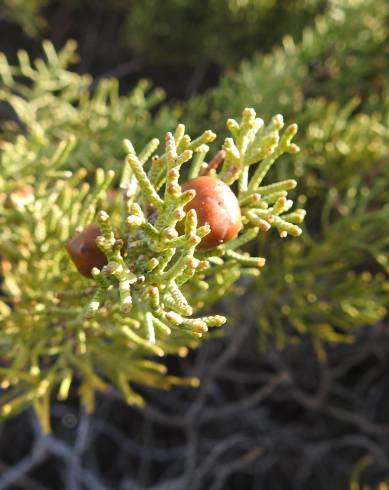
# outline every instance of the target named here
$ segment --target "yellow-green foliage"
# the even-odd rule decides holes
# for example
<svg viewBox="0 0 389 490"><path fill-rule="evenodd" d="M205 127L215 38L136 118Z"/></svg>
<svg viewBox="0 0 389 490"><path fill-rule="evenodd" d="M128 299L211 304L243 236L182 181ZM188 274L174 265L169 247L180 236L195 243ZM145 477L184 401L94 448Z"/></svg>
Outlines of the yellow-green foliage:
<svg viewBox="0 0 389 490"><path fill-rule="evenodd" d="M88 75L80 75L68 68L78 60L75 41L69 41L62 50L57 53L50 42L44 41L43 47L47 60L37 59L32 64L26 51L18 51L19 65L11 66L4 55L0 53L0 99L10 105L18 120L11 120L3 124L3 134L10 138L17 137L21 153L23 147L28 147L20 160L20 164L25 166L44 164L41 160L36 160L37 150L43 159L52 154L59 143L63 141L73 134L77 134L77 143L72 154L72 161L67 163L67 168L77 168L81 166L91 170L97 167L117 169L121 166L122 156L121 150L123 138L131 137L138 141L141 148L151 136L153 131L159 132L157 122L150 128L151 120L150 111L163 97L163 92L159 89L151 89L149 82L141 81L130 94L123 96L119 95L118 81L114 79L95 81ZM21 125L26 129L28 136L28 146L25 136L20 132Z"/></svg>
<svg viewBox="0 0 389 490"><path fill-rule="evenodd" d="M259 327L262 348L268 335L275 335L279 346L283 345L295 335L309 333L320 352L322 342L352 341L355 327L374 325L386 316L389 306L389 243L387 231L389 224L389 172L388 168L389 144L389 132L380 113L351 115L357 104L355 100L342 108L334 102L328 105L322 98L307 103L305 115L308 123L302 136L304 149L295 159L294 170L297 175L304 173L304 193L298 200L310 210L302 240L275 248L263 241L260 251L271 257L269 266L257 280L257 290L262 299ZM290 172L287 165L283 172ZM253 310L257 303L253 298Z"/></svg>
<svg viewBox="0 0 389 490"><path fill-rule="evenodd" d="M205 114L209 114L218 121L228 108L228 113L238 113L243 101L248 101L268 117L273 111L275 102L283 114L304 119L305 105L308 99L317 96L322 96L345 104L354 96L363 97L366 104L380 109L389 73L387 61L389 50L387 31L389 15L389 7L385 0L331 0L324 15L316 18L313 26L304 29L301 42L296 42L292 36L285 36L281 45L273 49L271 53L264 55L260 53L240 65L239 69L224 76L216 88L211 90L204 96L195 97L189 104L187 110L194 129Z"/></svg>
<svg viewBox="0 0 389 490"><path fill-rule="evenodd" d="M303 239L275 249L264 240L258 253L265 251L273 258L256 282L256 292L263 300L252 299L253 311L260 303L259 328L262 348L269 334L275 334L279 345L308 332L321 353L321 341L352 341L355 327L375 324L385 317L389 307L388 284L389 243L387 236L389 221L389 172L388 92L389 80L386 60L388 53L387 32L388 4L382 1L332 0L324 16L317 19L313 28L306 28L301 43L296 43L289 37L269 55L258 55L241 65L239 70L224 77L218 87L191 101L186 109L192 118L192 124L195 128L205 108L218 120L227 107L231 109L242 100L249 100L267 114L276 102L289 117L298 117L301 128L299 141L304 151L275 170L281 179L287 175L304 176L300 203L310 210Z"/></svg>
<svg viewBox="0 0 389 490"><path fill-rule="evenodd" d="M210 231L208 224L198 225L195 210L185 212L184 207L195 195L190 191L182 191L181 170L192 160L191 169L182 173L194 177L207 169L207 154L216 135L209 129L192 141L181 123L173 134L167 133L166 142L158 156L154 154L160 144L155 137L139 152L130 141L117 142L126 131L133 134L150 119L146 110L149 102L139 88L130 97L118 97L116 81L101 83L92 96L88 89L89 79L74 74L64 68L73 54L72 44L57 54L49 43L44 44L48 62L39 61L33 69L24 54L20 54L20 67L10 67L3 56L0 71L3 82L0 93L14 109L20 120L4 125L0 180L0 247L3 297L0 303L1 410L3 418L17 413L29 404L33 405L45 429L49 429L50 397L66 398L75 377L79 379L78 393L88 409L93 409L95 391L114 385L128 402L140 404L144 401L131 387L132 381L164 389L181 383L197 384L197 380L168 376L164 365L153 359L168 354L186 355L189 347L196 347L209 328L223 325L225 317L200 312L224 294L239 277L258 275L258 268L264 266L264 259L243 253L240 248L274 226L281 236L299 236L305 213L302 209L291 210L293 203L286 195L298 183L291 179L273 183L263 181L275 161L285 153L295 153L300 149L291 141L297 130L296 123L285 128L282 116L274 116L267 125L252 109L244 109L240 122L229 118L227 125L232 135L223 144L225 156L219 170L212 167L208 170L235 188L241 207L243 228L237 238L205 252L197 250L198 242ZM106 256L108 264L100 270L94 267L92 280L84 278L72 264L65 248L66 241L93 221L98 221L101 233L96 243ZM32 87L14 78L20 73L33 81ZM25 134L18 134L18 123L24 126Z"/></svg>
<svg viewBox="0 0 389 490"><path fill-rule="evenodd" d="M21 27L28 35L33 36L37 34L40 29L46 25L45 19L40 14L41 9L46 5L48 0L0 0L0 12L8 21L15 22L21 26Z"/></svg>
<svg viewBox="0 0 389 490"><path fill-rule="evenodd" d="M315 0L210 0L203 2L188 0L167 0L162 2L157 0L145 0L141 2L135 2L129 13L123 33L124 42L132 48L136 54L156 64L201 64L213 62L223 66L229 66L256 51L266 51L287 32L299 36L300 31L319 10L323 3Z"/></svg>

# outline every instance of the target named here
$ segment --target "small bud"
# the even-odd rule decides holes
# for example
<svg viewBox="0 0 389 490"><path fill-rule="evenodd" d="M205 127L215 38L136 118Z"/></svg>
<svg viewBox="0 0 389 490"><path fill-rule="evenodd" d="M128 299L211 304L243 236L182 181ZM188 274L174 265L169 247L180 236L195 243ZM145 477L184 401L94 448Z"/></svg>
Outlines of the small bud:
<svg viewBox="0 0 389 490"><path fill-rule="evenodd" d="M168 176L171 178L178 178L179 176L179 171L175 168L173 168L168 171Z"/></svg>
<svg viewBox="0 0 389 490"><path fill-rule="evenodd" d="M167 189L167 192L173 196L177 196L179 195L181 191L181 187L177 184L173 183L169 185Z"/></svg>
<svg viewBox="0 0 389 490"><path fill-rule="evenodd" d="M130 227L137 227L141 226L143 220L140 217L131 215L132 216L128 216L126 220L126 224Z"/></svg>
<svg viewBox="0 0 389 490"><path fill-rule="evenodd" d="M199 262L198 269L201 271L207 270L210 266L210 262L206 260L202 260Z"/></svg>
<svg viewBox="0 0 389 490"><path fill-rule="evenodd" d="M175 212L175 218L179 221L181 221L185 216L185 211L184 213L183 209L177 209Z"/></svg>
<svg viewBox="0 0 389 490"><path fill-rule="evenodd" d="M260 202L261 200L261 195L259 193L255 193L251 196L250 200L252 204L255 204Z"/></svg>
<svg viewBox="0 0 389 490"><path fill-rule="evenodd" d="M206 131L205 131L204 135L207 142L211 142L215 140L216 139L216 135L212 130L208 130Z"/></svg>
<svg viewBox="0 0 389 490"><path fill-rule="evenodd" d="M298 127L296 123L292 124L286 128L284 135L286 137L289 139L291 138L297 133Z"/></svg>
<svg viewBox="0 0 389 490"><path fill-rule="evenodd" d="M284 123L283 116L280 114L276 114L272 119L272 123L276 130L277 129L282 129L283 125L284 127Z"/></svg>
<svg viewBox="0 0 389 490"><path fill-rule="evenodd" d="M300 151L300 147L297 145L293 143L291 144L289 144L286 149L288 153L294 154Z"/></svg>
<svg viewBox="0 0 389 490"><path fill-rule="evenodd" d="M131 213L136 216L143 216L142 210L138 203L133 203L131 206Z"/></svg>
<svg viewBox="0 0 389 490"><path fill-rule="evenodd" d="M98 214L97 217L99 221L103 222L107 222L109 220L109 216L105 211L101 210Z"/></svg>
<svg viewBox="0 0 389 490"><path fill-rule="evenodd" d="M196 269L198 266L200 262L199 260L193 257L190 257L188 261L188 267L192 269Z"/></svg>
<svg viewBox="0 0 389 490"><path fill-rule="evenodd" d="M164 233L165 237L169 239L176 238L178 235L177 229L176 231L175 228L170 228L164 231Z"/></svg>
<svg viewBox="0 0 389 490"><path fill-rule="evenodd" d="M200 243L201 239L201 238L195 235L194 235L192 236L191 236L189 240L191 245L198 245Z"/></svg>

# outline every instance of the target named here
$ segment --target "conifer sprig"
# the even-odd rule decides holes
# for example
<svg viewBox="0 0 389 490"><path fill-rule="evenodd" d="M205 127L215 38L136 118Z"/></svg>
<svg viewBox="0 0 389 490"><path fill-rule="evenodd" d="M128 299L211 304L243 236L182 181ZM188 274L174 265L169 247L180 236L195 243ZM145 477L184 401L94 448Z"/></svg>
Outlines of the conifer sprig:
<svg viewBox="0 0 389 490"><path fill-rule="evenodd" d="M26 196L8 193L0 208L0 217L7 231L0 238L5 295L0 304L0 313L2 321L0 343L2 395L0 400L2 417L15 414L29 404L33 405L44 427L48 430L50 398L55 394L62 400L67 398L75 379L80 379L78 392L86 408L93 409L95 391L115 386L129 403L142 404L143 400L130 386L134 381L162 389L183 383L196 386L199 380L179 378L167 375L164 365L150 358L174 353L184 357L190 348L197 347L209 329L223 325L226 317L200 313L228 291L241 275L258 275L265 262L264 258L251 256L241 248L274 226L281 236L301 234L299 224L305 215L302 210L290 211L293 202L287 198L287 192L297 184L290 180L263 185L263 180L276 159L284 153L299 151L291 141L298 127L292 124L280 135L283 125L282 116L275 116L266 127L252 109L245 109L240 122L229 120L232 137L225 140L222 151L207 163L206 158L216 134L208 130L192 141L181 123L173 133L167 133L163 152L155 156L160 142L155 138L138 154L129 140L125 140L126 156L121 177L116 180L114 170L96 170L96 184L84 184L85 171L65 170L59 179L56 173L58 159L63 159L62 168L71 160L76 143L74 138L58 146L48 160L46 178L30 176L31 185ZM199 223L196 210L186 207L196 195L196 190L182 188L188 177L195 178L202 175L214 176L234 187L241 206L242 229L234 239L207 250L197 248L202 239L213 231L208 223ZM91 278L84 278L70 261L65 248L66 240L94 222L100 229L95 245L106 255L106 265L91 269ZM17 157L17 143L9 143L6 163L12 164L12 144ZM112 182L121 182L118 189Z"/></svg>

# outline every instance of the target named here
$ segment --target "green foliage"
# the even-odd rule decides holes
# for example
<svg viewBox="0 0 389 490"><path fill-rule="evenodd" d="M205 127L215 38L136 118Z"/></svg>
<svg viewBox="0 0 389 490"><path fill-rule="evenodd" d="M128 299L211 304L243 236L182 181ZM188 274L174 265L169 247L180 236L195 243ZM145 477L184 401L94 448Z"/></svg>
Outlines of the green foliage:
<svg viewBox="0 0 389 490"><path fill-rule="evenodd" d="M301 42L296 43L291 36L284 37L282 44L266 55L258 54L251 59L243 62L238 71L228 74L222 78L217 88L210 90L206 95L195 98L189 103L187 110L194 130L205 115L209 113L211 117L218 121L228 108L228 113L238 113L243 101L257 107L267 118L272 113L275 99L282 113L292 117L304 118L305 104L309 98L321 95L345 105L354 95L365 100L365 105L380 108L388 76L387 60L389 53L387 30L389 15L389 8L385 0L331 0L325 14L316 18L313 27L304 28Z"/></svg>
<svg viewBox="0 0 389 490"><path fill-rule="evenodd" d="M0 75L2 83L0 90L0 99L10 105L15 117L3 124L3 133L9 138L17 138L20 157L19 164L27 166L34 165L38 173L38 165L45 167L48 155L52 155L59 144L73 135L77 135L77 143L72 154L72 161L67 163L67 168L74 169L82 166L89 170L97 167L110 168L116 170L121 167L122 157L121 149L123 139L130 137L136 139L141 147L150 137L152 132L150 110L163 99L163 92L159 89L152 89L147 81L141 81L130 94L121 97L117 80L113 79L94 81L90 75L80 75L70 70L69 65L77 61L75 41L69 41L61 51L57 53L50 41L44 41L43 47L47 60L37 59L32 64L26 51L18 51L19 66L11 66L4 55L0 53ZM19 131L22 124L28 135L28 139ZM61 158L56 164L56 168L64 164L65 158ZM157 131L157 121L153 126L153 131ZM36 159L38 148L40 158ZM161 121L161 127L167 123Z"/></svg>
<svg viewBox="0 0 389 490"><path fill-rule="evenodd" d="M92 410L96 391L115 386L129 403L141 404L143 400L130 384L135 382L165 389L184 382L195 386L198 380L169 377L163 364L154 360L167 354L187 355L188 349L200 345L208 330L224 323L224 317L205 311L237 283L250 284L247 304L258 321L261 348L272 335L280 347L309 333L320 357L325 358L324 343L352 342L355 328L381 322L389 309L389 239L388 105L386 60L388 7L382 0L330 0L326 15L317 18L313 27L305 29L300 43L289 36L267 56L259 54L222 79L218 87L178 108L166 106L152 118L150 114L164 95L141 81L129 95L121 96L117 80L93 81L89 75L77 75L67 67L77 60L72 40L58 54L49 42L43 43L47 60L31 63L26 52L19 52L19 64L11 67L3 55L0 59L0 99L9 105L10 118L2 124L0 194L0 248L4 295L0 304L1 334L0 347L3 416L13 415L32 402L46 429L49 425L49 400L55 394L64 400L76 378L83 403ZM208 130L192 141L180 123L157 156L158 138L169 128L175 127L179 111L195 133L211 122L225 138L221 168L208 168L233 188L241 204L244 228L237 239L206 252L198 251L198 243L209 230L197 223L196 214L183 209L192 196L179 185L207 170L207 155L215 135ZM223 16L211 15L195 2L182 2L174 14L192 19L206 14L207 22L199 22L182 47L190 62L234 63L234 42L218 47ZM93 221L98 221L103 236L97 240L109 263L101 271L94 269L92 280L80 276L63 247L70 236ZM158 14L155 25L147 27L151 14L163 4L149 1L129 18L134 42L164 62L158 47L171 2ZM231 39L245 21L248 47L254 38L256 7L261 20L275 14L280 3L230 2ZM229 118L226 129L222 124L230 113L236 114L247 104L257 106L268 120L276 107L301 124L300 138L304 151L290 158L299 148L290 141L297 128L292 124L282 134L283 118L274 116L267 125L247 108L239 122ZM296 202L310 210L303 238L274 247L270 229L276 228L281 237L300 234L304 210L289 211L293 202L286 196L297 184L290 176L303 177L302 193ZM162 48L172 62L181 61L178 40L171 36L172 49ZM215 59L204 57L204 44L191 45L200 39L209 40ZM263 260L244 251L246 246L254 255L267 256L268 264L259 275ZM284 153L283 164L273 168L274 161ZM218 0L208 5L221 11ZM150 42L141 44L146 32Z"/></svg>
<svg viewBox="0 0 389 490"><path fill-rule="evenodd" d="M341 110L335 103L325 109L318 100L310 106L322 109L321 127L314 121L306 128L311 137L305 140L312 142L304 157L309 164L306 168L306 194L302 200L311 210L306 232L301 243L288 245L271 253L270 265L258 282L258 289L263 291L266 282L265 304L260 323L260 332L263 342L268 334L275 334L280 346L284 345L293 327L298 334L309 333L319 352L323 357L322 342L353 341L353 328L376 324L386 316L388 310L389 272L388 263L389 243L387 233L389 222L388 198L389 194L389 175L386 163L389 153L389 134L377 114L370 117L361 113L351 118L347 114L350 106ZM314 133L317 138L316 142L311 138Z"/></svg>
<svg viewBox="0 0 389 490"><path fill-rule="evenodd" d="M262 334L275 332L281 344L285 342L284 328L290 324L300 333L310 333L318 347L321 339L332 342L343 340L352 341L354 327L375 324L386 316L389 306L388 256L389 244L387 232L389 224L389 172L386 164L389 153L389 133L378 114L368 116L364 114L349 116L355 104L350 104L342 109L335 103L325 105L324 101L316 100L307 105L307 111L317 116L321 113L320 126L313 119L306 129L305 140L308 146L304 156L306 163L306 203L310 210L308 229L300 243L275 250L269 268L262 277L261 290L265 281L269 297L265 307L265 314L260 323ZM303 165L302 161L297 164L299 169ZM281 278L288 278L281 285Z"/></svg>
<svg viewBox="0 0 389 490"><path fill-rule="evenodd" d="M167 0L162 2L157 0L146 0L134 4L127 18L127 22L123 32L124 42L128 44L135 53L156 64L205 64L212 62L228 67L257 50L266 51L287 32L293 35L298 35L304 25L318 12L322 2L315 0L210 0L206 2L198 2L190 0Z"/></svg>
<svg viewBox="0 0 389 490"><path fill-rule="evenodd" d="M374 325L386 316L389 306L388 264L389 244L387 237L389 186L388 159L389 151L387 73L384 60L387 56L387 3L378 1L335 1L331 2L327 15L317 18L314 28L305 29L301 43L295 44L290 37L284 39L283 46L265 56L259 55L241 65L239 71L225 76L218 87L190 102L185 110L192 116L192 125L196 127L206 107L214 119L219 119L227 107L234 112L242 100L253 102L267 115L276 101L288 117L297 117L301 125L300 140L304 151L277 169L277 177L282 179L287 175L303 176L303 194L298 201L310 209L303 240L274 248L266 239L261 242L260 251L270 257L269 265L256 281L256 292L262 299L258 320L261 346L265 348L269 335L274 336L280 347L304 334L310 334L319 354L324 357L323 342L352 342L355 327ZM259 303L257 296L247 296L254 312Z"/></svg>
<svg viewBox="0 0 389 490"><path fill-rule="evenodd" d="M71 42L58 54L47 41L44 46L48 62L38 61L32 67L25 53L19 53L20 65L12 68L2 57L0 72L3 81L0 94L16 112L17 120L4 123L0 185L0 248L3 282L3 297L0 303L1 334L0 339L2 417L13 415L32 403L44 428L49 431L49 410L51 396L66 399L76 376L81 399L88 409L93 409L95 392L115 385L128 403L143 404L142 398L130 385L135 382L166 389L175 384L198 384L196 379L182 379L167 375L165 366L153 358L170 354L187 355L188 348L197 347L208 329L224 324L225 317L199 313L228 291L242 275L256 276L265 259L248 255L240 248L274 226L281 236L300 234L304 210L291 211L292 202L286 192L297 184L291 179L264 185L263 180L277 158L286 153L295 153L300 149L290 141L298 129L294 123L281 132L284 125L281 115L273 117L267 126L250 108L244 111L240 122L227 120L231 136L223 141L224 159L219 169L205 160L216 134L208 130L192 141L182 124L166 136L166 144L160 155L153 155L160 143L155 137L138 153L128 138L119 144L121 136L144 131L151 120L147 110L155 100L155 96L146 97L139 86L128 98L119 96L116 80L99 83L93 95L89 90L91 80L68 71L66 66L74 57L74 46ZM182 172L193 178L204 172L214 174L236 189L241 208L243 228L237 238L205 252L197 249L200 240L210 231L208 224L198 225L195 210L185 211L185 205L195 196L193 191L181 191L181 170L191 161L191 168ZM102 233L96 242L107 258L107 265L100 270L94 267L92 280L83 277L72 264L65 248L67 240L96 219Z"/></svg>
<svg viewBox="0 0 389 490"><path fill-rule="evenodd" d="M287 33L299 37L302 28L311 21L315 14L324 9L326 0L208 0L204 2L195 2L191 0L166 0L162 2L155 0L134 1L130 0L113 0L107 4L94 0L0 0L0 9L7 20L19 24L27 35L34 37L47 31L50 23L50 11L61 10L68 16L75 18L81 13L97 9L117 18L123 17L124 21L118 33L119 49L127 49L147 63L155 65L205 65L211 62L221 66L230 66L257 51L267 51ZM46 13L43 7L48 7Z"/></svg>
<svg viewBox="0 0 389 490"><path fill-rule="evenodd" d="M35 36L41 28L46 25L44 18L39 14L41 9L47 4L47 0L0 0L0 17L4 17L9 21L19 24L26 33L31 36Z"/></svg>

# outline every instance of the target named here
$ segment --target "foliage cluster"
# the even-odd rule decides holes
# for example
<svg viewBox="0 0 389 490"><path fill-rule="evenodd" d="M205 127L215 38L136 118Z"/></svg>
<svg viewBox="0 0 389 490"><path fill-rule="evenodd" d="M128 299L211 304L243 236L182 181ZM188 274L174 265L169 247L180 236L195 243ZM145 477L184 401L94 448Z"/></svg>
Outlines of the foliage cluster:
<svg viewBox="0 0 389 490"><path fill-rule="evenodd" d="M135 4L127 18L123 35L124 40L136 54L156 64L195 65L203 66L212 62L223 67L234 65L238 61L258 50L265 51L281 39L285 32L298 37L301 30L323 7L325 2L314 0L243 0L210 0L206 2L194 2L190 0L171 0L167 2L160 2L156 0L148 0Z"/></svg>
<svg viewBox="0 0 389 490"><path fill-rule="evenodd" d="M299 37L301 29L318 13L326 8L326 0L209 0L202 2L194 2L190 0L167 0L162 2L155 0L136 1L130 0L115 0L104 6L96 0L68 1L65 6L55 0L0 0L5 18L18 23L27 34L34 37L46 32L50 21L50 11L64 7L69 15L78 16L80 12L98 8L122 17L119 40L121 49L128 49L147 64L164 66L173 65L185 67L198 65L202 66L212 63L222 67L229 66L258 50L267 51L287 33Z"/></svg>
<svg viewBox="0 0 389 490"><path fill-rule="evenodd" d="M0 19L4 18L9 21L17 23L28 35L33 36L46 25L45 20L40 14L41 9L46 5L47 0L0 0Z"/></svg>
<svg viewBox="0 0 389 490"><path fill-rule="evenodd" d="M263 347L267 336L275 334L279 346L308 332L323 357L322 340L332 342L353 341L353 329L359 326L374 325L385 316L388 310L388 260L389 244L387 236L389 183L388 163L389 149L388 117L389 111L387 56L389 47L387 32L388 6L384 1L332 0L325 15L318 17L313 26L305 29L300 43L295 43L291 37L284 38L283 45L266 55L258 54L251 60L243 62L238 71L224 76L218 87L188 103L185 114L195 128L207 110L217 120L223 115L227 106L234 114L242 100L249 101L267 115L276 102L286 116L298 119L301 126L300 143L304 151L277 170L279 179L286 174L304 175L302 201L310 210L305 233L299 243L284 243L282 247L275 248L265 242L260 245L273 257L269 266L257 280L257 292L264 297L258 324ZM256 300L254 294L252 306L255 310Z"/></svg>
<svg viewBox="0 0 389 490"><path fill-rule="evenodd" d="M26 52L19 52L19 65L13 66L2 56L0 67L2 86L0 97L14 111L15 119L4 123L1 164L1 193L0 215L2 231L0 242L4 298L0 303L2 327L1 345L2 415L15 414L32 402L44 426L48 430L50 397L58 390L59 399L66 399L75 371L81 379L79 390L83 403L91 410L94 405L94 391L107 388L107 380L118 388L129 403L142 403L142 398L133 391L129 383L134 381L162 388L185 382L196 385L196 380L182 380L166 374L165 367L149 358L169 354L187 355L189 347L196 347L208 328L223 325L225 318L217 315L192 316L213 303L241 276L256 276L265 259L240 252L242 246L273 227L282 235L299 236L304 210L290 211L293 204L286 192L296 186L296 181L288 179L264 185L262 181L278 157L285 153L295 153L300 149L291 141L298 128L293 123L281 134L284 123L281 115L274 116L267 126L251 109L245 109L240 122L228 119L231 137L225 139L223 146L224 157L220 169L205 160L216 135L209 129L193 141L185 132L185 125L178 125L174 134L167 133L165 148L159 156L154 154L160 142L155 137L138 153L129 139L119 143L120 138L145 128L149 119L149 108L155 101L156 93L146 96L141 85L129 96L119 96L117 83L113 80L100 82L92 95L87 88L92 79L68 71L67 65L74 57L74 44L70 43L58 54L50 42L43 45L47 60L31 63ZM192 159L191 169L182 172L191 179L204 172L216 175L228 185L234 185L241 208L243 229L236 239L207 251L197 250L200 240L210 231L208 225L198 226L195 210L185 211L185 205L195 196L192 191L182 191L181 167ZM97 243L106 256L108 264L101 270L92 269L93 281L84 279L70 262L64 244L70 237L96 219L102 234Z"/></svg>
<svg viewBox="0 0 389 490"><path fill-rule="evenodd" d="M75 230L93 220L97 210L104 207L112 219L112 228L105 227L108 215L99 214L109 262L121 265L115 241L133 233L141 246L167 256L180 275L185 272L169 254L160 235L177 223L173 211L184 205L184 194L159 193L168 175L158 172L157 162L174 171L195 153L193 170L183 170L184 176L195 176L207 155L210 132L191 142L180 124L175 133L178 157L170 141L163 156L149 160L158 143L150 137L159 136L177 124L177 113L195 133L210 123L224 136L222 121L248 104L257 107L268 121L275 108L302 125L300 143L305 151L290 159L286 154L282 165L270 170L270 178L283 184L260 188L261 198L253 197L247 208L248 239L268 226L267 215L284 212L291 205L285 194L296 185L288 177L293 174L303 181L303 192L297 203L310 209L305 235L298 241L287 241L275 248L265 234L251 252L271 258L259 278L250 266L252 259L229 249L229 259L189 252L189 238L202 233L189 219L185 233L177 238L177 251L183 246L182 263L210 262L213 279L202 270L188 289L196 310L212 303L245 271L251 282L247 302L258 322L262 348L272 335L280 346L309 332L320 355L324 356L323 342L352 342L354 327L373 325L386 316L388 305L388 166L384 164L389 153L387 75L386 67L388 9L384 1L330 0L325 14L303 31L301 42L288 37L269 54L258 54L222 79L218 87L180 106L167 105L152 116L164 94L141 81L129 95L121 96L116 79L97 81L68 69L68 65L77 60L72 40L58 53L48 41L43 46L48 61L30 61L27 52L18 52L19 64L11 67L4 55L0 58L1 100L8 103L9 117L2 125L1 227L2 274L8 299L2 302L2 320L7 322L7 334L2 339L2 352L9 357L2 369L4 376L3 388L12 388L5 396L7 411L14 400L15 411L33 400L47 426L47 401L51 387L60 385L60 397L65 397L75 365L85 381L80 390L87 405L93 406L93 389L105 386L93 370L97 361L105 376L119 387L128 401L141 401L129 388L129 379L157 386L169 385L162 366L144 357L164 352L182 353L197 343L204 320L182 320L189 310L179 290L158 291L158 296L178 310L167 319L154 314L159 308L156 290L142 290L140 297L147 297L147 311L133 309L135 317L120 335L121 341L130 342L137 357L138 368L119 363L123 345L112 342L112 363L106 367L94 358L84 364L73 352L92 338L94 357L112 332L101 328L99 321L113 326L112 317L124 319L120 304L130 301L125 289L133 281L112 266L92 287L73 270L62 245ZM287 150L277 134L283 123L277 116L264 130L249 110L241 121L257 145L245 163L269 162L274 157L263 154L267 148ZM268 164L251 174L241 161L245 150L238 123L228 122L236 143L227 138L224 147L228 155L221 176L235 168L240 176L238 188L243 203L248 176L255 178L251 191L259 185ZM240 23L258 7L258 16L275 15L279 2L229 2L231 16ZM150 1L145 9L132 15L128 22L140 23L131 32L140 35L151 31L138 26L146 25L158 3ZM185 340L150 342L156 329L166 335L182 323L186 325ZM140 185L140 208L123 202L120 184L135 186ZM149 203L164 210L163 228L146 226ZM302 213L290 214L289 222L277 221L281 232L297 233L294 222L301 221ZM59 347L67 337L67 316L71 316L71 343L78 348L61 356ZM163 11L157 18L155 38L150 37L150 53L157 54L158 32L166 22ZM141 276L157 267L153 256L142 255ZM187 8L198 8L198 2L182 2L181 9L172 1L176 15L187 17ZM173 38L168 58L182 57ZM204 50L185 46L196 59L204 59ZM54 377L50 377L50 356L60 361ZM221 28L204 23L204 39ZM126 138L136 143L127 143L128 158L123 171L124 152L121 141ZM291 11L299 15L301 3L290 2ZM212 60L228 65L225 52L219 48L220 60ZM101 308L99 320L90 317L90 312ZM122 219L130 214L130 231ZM188 42L198 41L198 34L188 36ZM253 128L265 139L256 141ZM235 43L233 28L227 42ZM221 9L216 0L209 7ZM12 352L16 338L23 338ZM106 192L110 185L116 192Z"/></svg>
<svg viewBox="0 0 389 490"><path fill-rule="evenodd" d="M31 61L27 53L0 59L0 401L3 418L32 404L46 431L52 421L53 435L43 435L31 412L0 426L0 486L63 483L70 488L128 488L231 488L235 486L310 489L340 488L386 490L388 482L387 403L389 276L389 189L388 4L383 0L275 0L145 1L113 0L107 4L93 0L0 0L0 17L19 22L29 35L61 38L49 17L59 4L68 22L91 8L121 16L116 45L168 70L172 61L190 72L188 63L202 71L207 64L230 67L217 87L182 104L160 102L165 94L142 80L128 94L126 83L83 76L73 40L57 52L49 41L43 44L46 60ZM189 178L216 167L214 156L225 137L224 149L229 155L217 172L224 178L238 169L239 178L232 185L244 205L245 229L237 239L211 253L198 251L196 243L207 230L181 209L188 196L179 186ZM89 280L79 274L65 250L67 239L91 221L99 222L103 237L99 241L109 264ZM303 151L290 156L286 151L278 165L266 168L283 144L282 120L275 111L300 124L297 142ZM250 128L248 141L273 150L259 165L247 154L240 130ZM269 169L258 195L244 196L244 186ZM300 182L296 206L309 209L304 225L299 225L304 213L287 211L294 194L295 179ZM298 239L280 240L262 230L278 224L278 233L305 231ZM78 410L78 397L91 409L100 389L111 395L98 397L94 416ZM98 22L80 35L80 53L98 30ZM168 392L145 388L196 385L202 380L198 390L178 388ZM248 109L238 124L241 108L255 106L267 126ZM225 314L233 328L213 329L225 320L214 311ZM235 62L255 50L259 52L238 67ZM196 353L186 356L188 350L213 337ZM176 127L164 146L155 141ZM222 138L212 144L213 132L201 133L210 126ZM166 36L166 23L182 26ZM113 41L108 39L99 61ZM187 132L202 135L191 141ZM268 52L285 33L282 43ZM134 406L123 408L123 398ZM141 409L143 395L149 402Z"/></svg>

